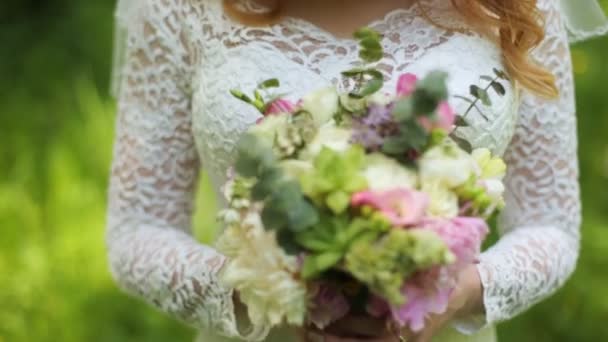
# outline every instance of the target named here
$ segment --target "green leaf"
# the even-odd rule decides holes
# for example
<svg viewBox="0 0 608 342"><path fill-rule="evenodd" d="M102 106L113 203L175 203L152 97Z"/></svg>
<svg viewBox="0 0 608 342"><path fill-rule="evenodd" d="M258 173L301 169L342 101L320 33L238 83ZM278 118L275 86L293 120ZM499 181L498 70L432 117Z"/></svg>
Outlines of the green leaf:
<svg viewBox="0 0 608 342"><path fill-rule="evenodd" d="M327 252L322 254L316 255L312 255L305 258L302 269L301 274L304 279L311 279L316 277L325 271L329 269L338 263L342 258L343 254L339 252Z"/></svg>
<svg viewBox="0 0 608 342"><path fill-rule="evenodd" d="M289 229L294 232L299 232L308 229L318 223L319 219L319 215L317 209L302 196L298 204L287 208L288 215L289 219L288 221Z"/></svg>
<svg viewBox="0 0 608 342"><path fill-rule="evenodd" d="M365 83L361 90L357 93L358 92L353 92L348 95L356 99L360 99L371 95L375 93L381 89L383 87L384 81L381 79L374 78Z"/></svg>
<svg viewBox="0 0 608 342"><path fill-rule="evenodd" d="M404 136L400 135L386 138L383 144L382 149L383 152L389 155L403 155L409 148L408 139Z"/></svg>
<svg viewBox="0 0 608 342"><path fill-rule="evenodd" d="M295 240L295 235L291 231L287 230L281 230L277 232L277 241L280 247L289 255L298 255L302 253L302 249Z"/></svg>
<svg viewBox="0 0 608 342"><path fill-rule="evenodd" d="M258 89L264 89L275 88L280 87L280 82L278 79L274 78L272 78L264 81L258 85Z"/></svg>
<svg viewBox="0 0 608 342"><path fill-rule="evenodd" d="M340 214L344 212L348 208L350 201L350 197L347 192L341 191L336 191L328 195L326 199L326 203L328 207L332 212L336 214Z"/></svg>
<svg viewBox="0 0 608 342"><path fill-rule="evenodd" d="M397 101L394 105L392 114L395 120L402 122L409 120L413 117L414 113L414 107L413 102L411 98L405 98Z"/></svg>
<svg viewBox="0 0 608 342"><path fill-rule="evenodd" d="M264 103L264 99L262 95L259 90L256 89L254 92L255 100L256 98L256 103Z"/></svg>
<svg viewBox="0 0 608 342"><path fill-rule="evenodd" d="M276 160L272 151L272 147L267 144L262 140L251 134L245 134L239 141L237 145L237 156L235 164L235 169L237 173L244 177L256 177L265 170L272 167L276 164Z"/></svg>
<svg viewBox="0 0 608 342"><path fill-rule="evenodd" d="M510 80L509 76L503 71L499 70L495 68L494 67L493 71L497 77L498 77L504 80Z"/></svg>
<svg viewBox="0 0 608 342"><path fill-rule="evenodd" d="M368 28L363 28L358 30L354 33L354 37L360 42L360 51L359 55L362 60L367 63L371 63L379 61L383 58L383 48L381 42L382 36L377 32L372 29Z"/></svg>
<svg viewBox="0 0 608 342"><path fill-rule="evenodd" d="M261 213L261 218L265 229L270 230L280 230L286 227L288 223L288 219L285 214L284 210L280 207L280 203L268 202L264 207Z"/></svg>
<svg viewBox="0 0 608 342"><path fill-rule="evenodd" d="M240 91L235 89L231 89L233 90L230 90L231 95L240 100L244 102L249 104L253 104L253 103L252 99Z"/></svg>
<svg viewBox="0 0 608 342"><path fill-rule="evenodd" d="M498 95L503 96L506 94L506 90L504 86L500 83L495 81L491 83L491 86Z"/></svg>
<svg viewBox="0 0 608 342"><path fill-rule="evenodd" d="M360 68L356 68L345 71L343 71L342 74L345 77L356 77L364 73L366 69Z"/></svg>
<svg viewBox="0 0 608 342"><path fill-rule="evenodd" d="M460 148L468 153L471 153L473 150L473 148L470 142L469 141L454 134L451 134L450 136L451 138Z"/></svg>
<svg viewBox="0 0 608 342"><path fill-rule="evenodd" d="M486 75L482 75L481 77L480 75L480 79L490 82L494 82L494 78L491 77Z"/></svg>
<svg viewBox="0 0 608 342"><path fill-rule="evenodd" d="M479 87L475 85L471 85L470 88L470 94L475 97L479 99L486 106L490 106L493 104L492 103L486 90Z"/></svg>
<svg viewBox="0 0 608 342"><path fill-rule="evenodd" d="M455 121L455 125L458 127L469 127L470 125L463 116L457 115Z"/></svg>
<svg viewBox="0 0 608 342"><path fill-rule="evenodd" d="M418 82L417 88L422 90L432 97L438 102L445 100L447 100L448 95L447 82L448 73L441 71L431 71L428 75Z"/></svg>
<svg viewBox="0 0 608 342"><path fill-rule="evenodd" d="M412 148L416 150L420 150L425 147L428 143L429 139L429 135L425 129L419 124L415 121L411 121L407 123L400 126L401 130L401 134L405 135L407 139L410 148Z"/></svg>
<svg viewBox="0 0 608 342"><path fill-rule="evenodd" d="M374 37L378 39L382 38L381 37L380 33L368 27L363 27L354 32L354 38L361 40L370 37Z"/></svg>

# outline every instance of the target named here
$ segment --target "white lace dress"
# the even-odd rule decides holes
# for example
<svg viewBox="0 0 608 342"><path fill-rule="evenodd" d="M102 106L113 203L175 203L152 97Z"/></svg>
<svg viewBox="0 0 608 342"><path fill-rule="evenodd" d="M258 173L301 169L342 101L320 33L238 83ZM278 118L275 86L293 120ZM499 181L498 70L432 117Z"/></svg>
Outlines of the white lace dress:
<svg viewBox="0 0 608 342"><path fill-rule="evenodd" d="M195 185L201 164L210 176L217 191L225 179L225 171L231 165L238 136L258 119L259 113L231 97L228 91L233 88L250 89L264 79L277 77L282 80L282 91L295 100L311 90L333 83L338 85L339 74L357 61L357 42L347 39L340 39L304 20L290 18L269 28L252 28L233 22L223 15L220 0L147 0L118 15L128 18L129 26L126 64L122 70L114 161L111 178L107 239L111 269L119 284L129 292L141 297L160 309L204 331L204 341L225 341L220 336L239 337L232 302L232 291L219 283L218 274L226 259L210 247L202 245L193 238L190 231ZM483 254L478 267L484 287L485 315L457 323L460 331L474 332L470 337L449 329L437 341L494 341L493 324L512 318L554 292L565 282L575 267L578 253L580 216L574 95L567 37L557 7L558 0L540 0L539 5L546 15L546 39L533 54L537 60L555 73L561 94L558 99L544 100L508 83L505 97L492 95L492 105L481 108L488 121L475 111L468 116L472 126L460 132L477 146L484 146L505 155L509 168L507 180L507 206L500 223L501 240ZM502 70L500 51L495 44L472 32L441 29L422 19L417 8L396 10L369 25L384 34L386 53L381 65L387 79L387 90L394 88L395 76L407 71L423 75L429 70L442 69L450 73L449 87L452 95L467 95L471 84L486 86L480 75L492 75L494 68ZM437 8L430 13L447 26L465 28L462 21L450 8ZM462 111L468 104L454 96L451 103ZM287 331L277 341L296 340Z"/></svg>

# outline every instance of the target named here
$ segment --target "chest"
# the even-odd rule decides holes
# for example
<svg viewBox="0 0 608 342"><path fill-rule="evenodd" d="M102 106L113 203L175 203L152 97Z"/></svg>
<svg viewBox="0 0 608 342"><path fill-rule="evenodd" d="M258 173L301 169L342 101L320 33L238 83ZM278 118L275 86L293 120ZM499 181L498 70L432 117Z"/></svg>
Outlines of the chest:
<svg viewBox="0 0 608 342"><path fill-rule="evenodd" d="M235 146L241 134L261 116L255 110L230 96L230 89L251 90L262 81L271 78L281 79L281 87L278 92L295 101L311 91L331 84L340 88L348 87L341 81L341 72L355 66L358 60L358 48L355 41L337 38L311 24L301 21L293 21L270 28L258 29L239 26L227 28L223 36L207 41L197 69L193 98L193 131L202 163L216 185L222 184L227 170L233 162ZM513 134L517 118L518 98L516 90L510 82L503 80L504 94L500 95L490 91L490 103L471 105L470 86L475 85L485 89L489 84L485 76L494 77L494 70L503 70L500 51L493 43L477 35L448 32L434 27L419 17L401 11L397 11L370 25L384 34L383 43L385 55L379 66L385 76L385 91L393 92L398 75L409 72L422 76L431 71L439 69L448 72L451 103L459 113L467 112L468 127L460 129L460 134L477 146L489 147L498 153L504 152Z"/></svg>

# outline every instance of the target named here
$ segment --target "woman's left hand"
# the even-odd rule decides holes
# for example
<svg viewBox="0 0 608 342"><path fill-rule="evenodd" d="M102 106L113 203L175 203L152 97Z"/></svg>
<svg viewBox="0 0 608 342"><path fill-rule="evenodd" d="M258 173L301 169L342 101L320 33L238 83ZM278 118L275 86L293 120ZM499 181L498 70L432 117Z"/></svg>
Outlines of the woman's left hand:
<svg viewBox="0 0 608 342"><path fill-rule="evenodd" d="M451 296L447 311L443 314L430 316L427 321L424 329L420 332L416 333L404 331L402 335L407 342L428 342L452 320L461 317L465 317L483 312L483 290L479 274L475 265L472 265L464 270L459 279L456 287Z"/></svg>

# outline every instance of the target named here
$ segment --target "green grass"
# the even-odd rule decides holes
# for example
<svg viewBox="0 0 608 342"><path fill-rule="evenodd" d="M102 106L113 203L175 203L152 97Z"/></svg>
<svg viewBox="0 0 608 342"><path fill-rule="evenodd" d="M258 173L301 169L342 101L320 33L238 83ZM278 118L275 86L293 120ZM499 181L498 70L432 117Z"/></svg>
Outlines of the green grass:
<svg viewBox="0 0 608 342"><path fill-rule="evenodd" d="M114 104L106 92L111 52L111 4L100 0L77 3L55 0L41 5L31 1L0 4L0 14L12 13L0 22L0 41L4 42L0 54L0 251L0 342L159 341L190 341L194 335L193 331L169 319L137 300L129 298L118 290L107 272L104 241L107 178L111 154L114 123ZM555 296L514 320L499 327L502 341L608 341L608 294L605 290L608 282L608 194L608 121L608 102L606 86L608 79L608 38L584 44L574 49L578 96L582 186L585 211L582 250L579 266L572 280ZM199 191L198 211L195 219L197 236L208 242L215 234L213 219L215 209L207 182L204 178Z"/></svg>

